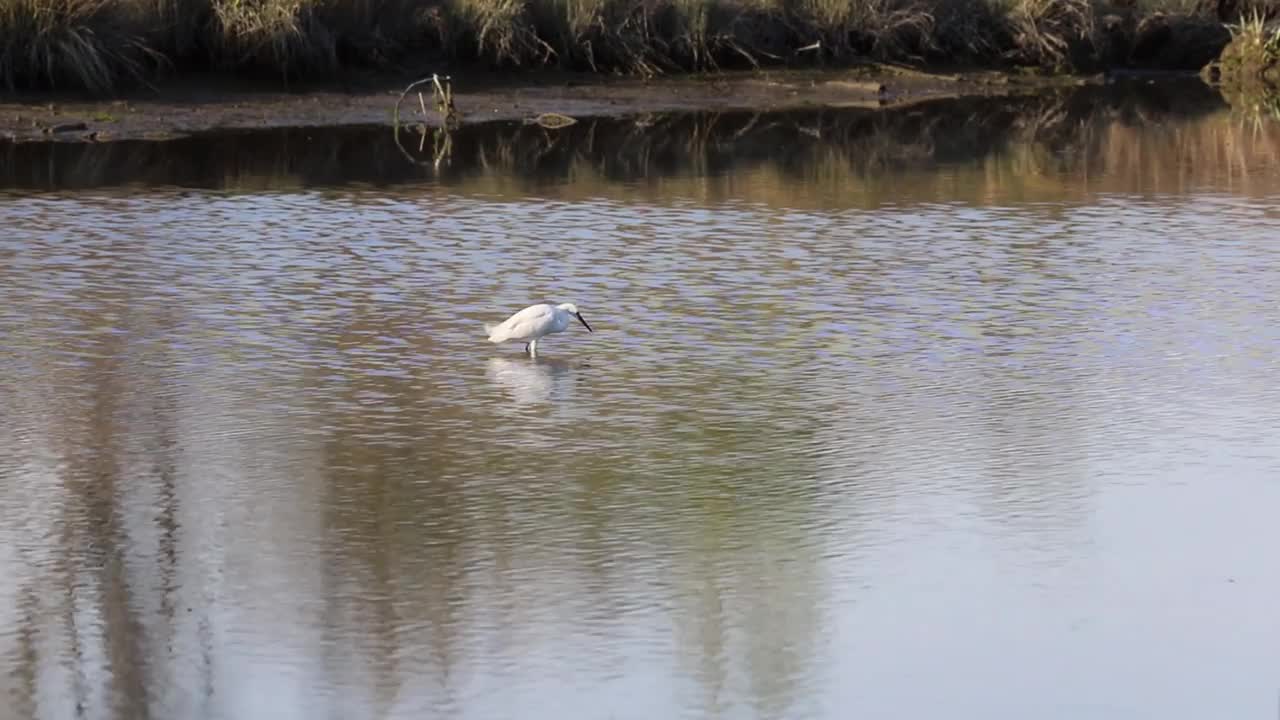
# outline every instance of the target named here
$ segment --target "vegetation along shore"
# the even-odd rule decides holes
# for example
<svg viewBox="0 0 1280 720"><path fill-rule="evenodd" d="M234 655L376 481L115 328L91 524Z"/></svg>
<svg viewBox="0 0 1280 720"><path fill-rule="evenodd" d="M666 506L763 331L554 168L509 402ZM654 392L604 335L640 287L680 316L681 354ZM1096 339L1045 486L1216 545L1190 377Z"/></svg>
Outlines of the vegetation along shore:
<svg viewBox="0 0 1280 720"><path fill-rule="evenodd" d="M11 93L28 90L86 91L100 95L213 72L282 85L333 78L357 69L401 72L410 67L471 67L496 70L535 68L644 76L698 71L772 67L847 67L869 60L913 63L917 67L959 66L1083 73L1119 68L1198 71L1217 60L1230 42L1253 28L1257 42L1247 47L1254 57L1225 69L1247 66L1252 75L1261 75L1280 58L1280 33L1270 21L1280 13L1280 0L0 0L0 86Z"/></svg>

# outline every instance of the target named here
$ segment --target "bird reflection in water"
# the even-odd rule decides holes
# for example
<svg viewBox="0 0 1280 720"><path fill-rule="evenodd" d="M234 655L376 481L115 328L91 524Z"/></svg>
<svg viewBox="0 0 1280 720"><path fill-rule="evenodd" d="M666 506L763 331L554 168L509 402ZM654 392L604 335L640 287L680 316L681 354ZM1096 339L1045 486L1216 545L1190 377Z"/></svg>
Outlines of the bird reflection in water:
<svg viewBox="0 0 1280 720"><path fill-rule="evenodd" d="M486 374L489 381L504 390L517 405L539 404L567 399L571 395L572 383L570 378L574 365L567 360L540 358L533 359L523 358L518 360L496 357L489 361Z"/></svg>

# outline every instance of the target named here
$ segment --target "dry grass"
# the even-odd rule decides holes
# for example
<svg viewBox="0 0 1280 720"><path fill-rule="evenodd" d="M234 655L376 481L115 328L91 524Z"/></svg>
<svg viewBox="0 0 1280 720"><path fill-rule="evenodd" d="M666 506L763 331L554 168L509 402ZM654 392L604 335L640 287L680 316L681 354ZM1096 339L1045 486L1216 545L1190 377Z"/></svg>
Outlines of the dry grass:
<svg viewBox="0 0 1280 720"><path fill-rule="evenodd" d="M1068 64L1074 46L1089 42L1094 33L1094 10L1090 0L1012 0L1007 15L1013 35L1013 47L1011 51L1017 59L1025 63L1059 67Z"/></svg>
<svg viewBox="0 0 1280 720"><path fill-rule="evenodd" d="M1280 22L1268 22L1266 15L1255 10L1230 27L1231 40L1220 56L1211 73L1234 94L1258 97L1260 102L1270 103L1280 92Z"/></svg>
<svg viewBox="0 0 1280 720"><path fill-rule="evenodd" d="M324 67L333 54L330 40L325 33L309 31L310 7L301 0L214 0L213 6L218 29L214 35L221 58L230 65L259 65L277 68L284 72L299 65Z"/></svg>
<svg viewBox="0 0 1280 720"><path fill-rule="evenodd" d="M665 72L821 62L839 64L865 59L1076 68L1100 55L1096 17L1102 12L1134 15L1185 10L1191 0L1151 0L1108 7L1092 0L0 0L0 79L9 87L78 87L105 93L122 81L143 77L168 61L180 68L221 68L277 77L324 76L346 67L383 65L410 58L482 63L502 67L549 66L651 75Z"/></svg>
<svg viewBox="0 0 1280 720"><path fill-rule="evenodd" d="M1240 22L1231 27L1233 44L1238 44L1244 54L1252 58L1255 66L1264 67L1280 62L1280 24L1268 24L1267 19L1261 12L1255 12L1241 18Z"/></svg>
<svg viewBox="0 0 1280 720"><path fill-rule="evenodd" d="M8 88L41 87L77 87L97 91L109 89L122 77L139 78L144 68L144 62L155 57L142 38L121 21L112 0L0 0L0 76Z"/></svg>

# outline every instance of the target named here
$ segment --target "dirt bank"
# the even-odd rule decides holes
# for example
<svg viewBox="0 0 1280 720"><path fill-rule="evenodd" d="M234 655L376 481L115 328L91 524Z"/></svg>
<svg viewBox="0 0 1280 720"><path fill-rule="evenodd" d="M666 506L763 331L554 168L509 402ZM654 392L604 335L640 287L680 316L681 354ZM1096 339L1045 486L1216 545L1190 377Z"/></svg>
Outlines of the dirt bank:
<svg viewBox="0 0 1280 720"><path fill-rule="evenodd" d="M889 107L941 97L986 96L1031 92L1055 86L1102 82L1102 78L1052 77L987 72L923 73L886 64L863 69L834 72L794 71L726 73L650 81L540 72L526 77L470 75L454 76L454 99L462 123L532 118L542 113L562 113L576 118L693 110L788 109L811 107ZM110 101L86 101L48 95L0 104L0 137L13 141L100 142L127 139L166 139L210 130L381 124L392 125L395 102L406 84L404 77L349 80L343 90L302 88L289 93L254 90L212 78ZM401 108L406 121L422 122L416 95ZM430 111L426 123L438 126L440 117Z"/></svg>

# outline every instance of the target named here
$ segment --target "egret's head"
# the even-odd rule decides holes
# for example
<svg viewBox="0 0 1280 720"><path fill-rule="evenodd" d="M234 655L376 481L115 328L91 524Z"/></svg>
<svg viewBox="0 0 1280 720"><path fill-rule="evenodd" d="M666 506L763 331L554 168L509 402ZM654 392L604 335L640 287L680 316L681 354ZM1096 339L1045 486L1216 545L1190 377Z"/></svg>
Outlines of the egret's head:
<svg viewBox="0 0 1280 720"><path fill-rule="evenodd" d="M592 329L578 310L576 305L572 303L563 303L557 306L558 309L565 311L576 317L590 333L594 331Z"/></svg>

